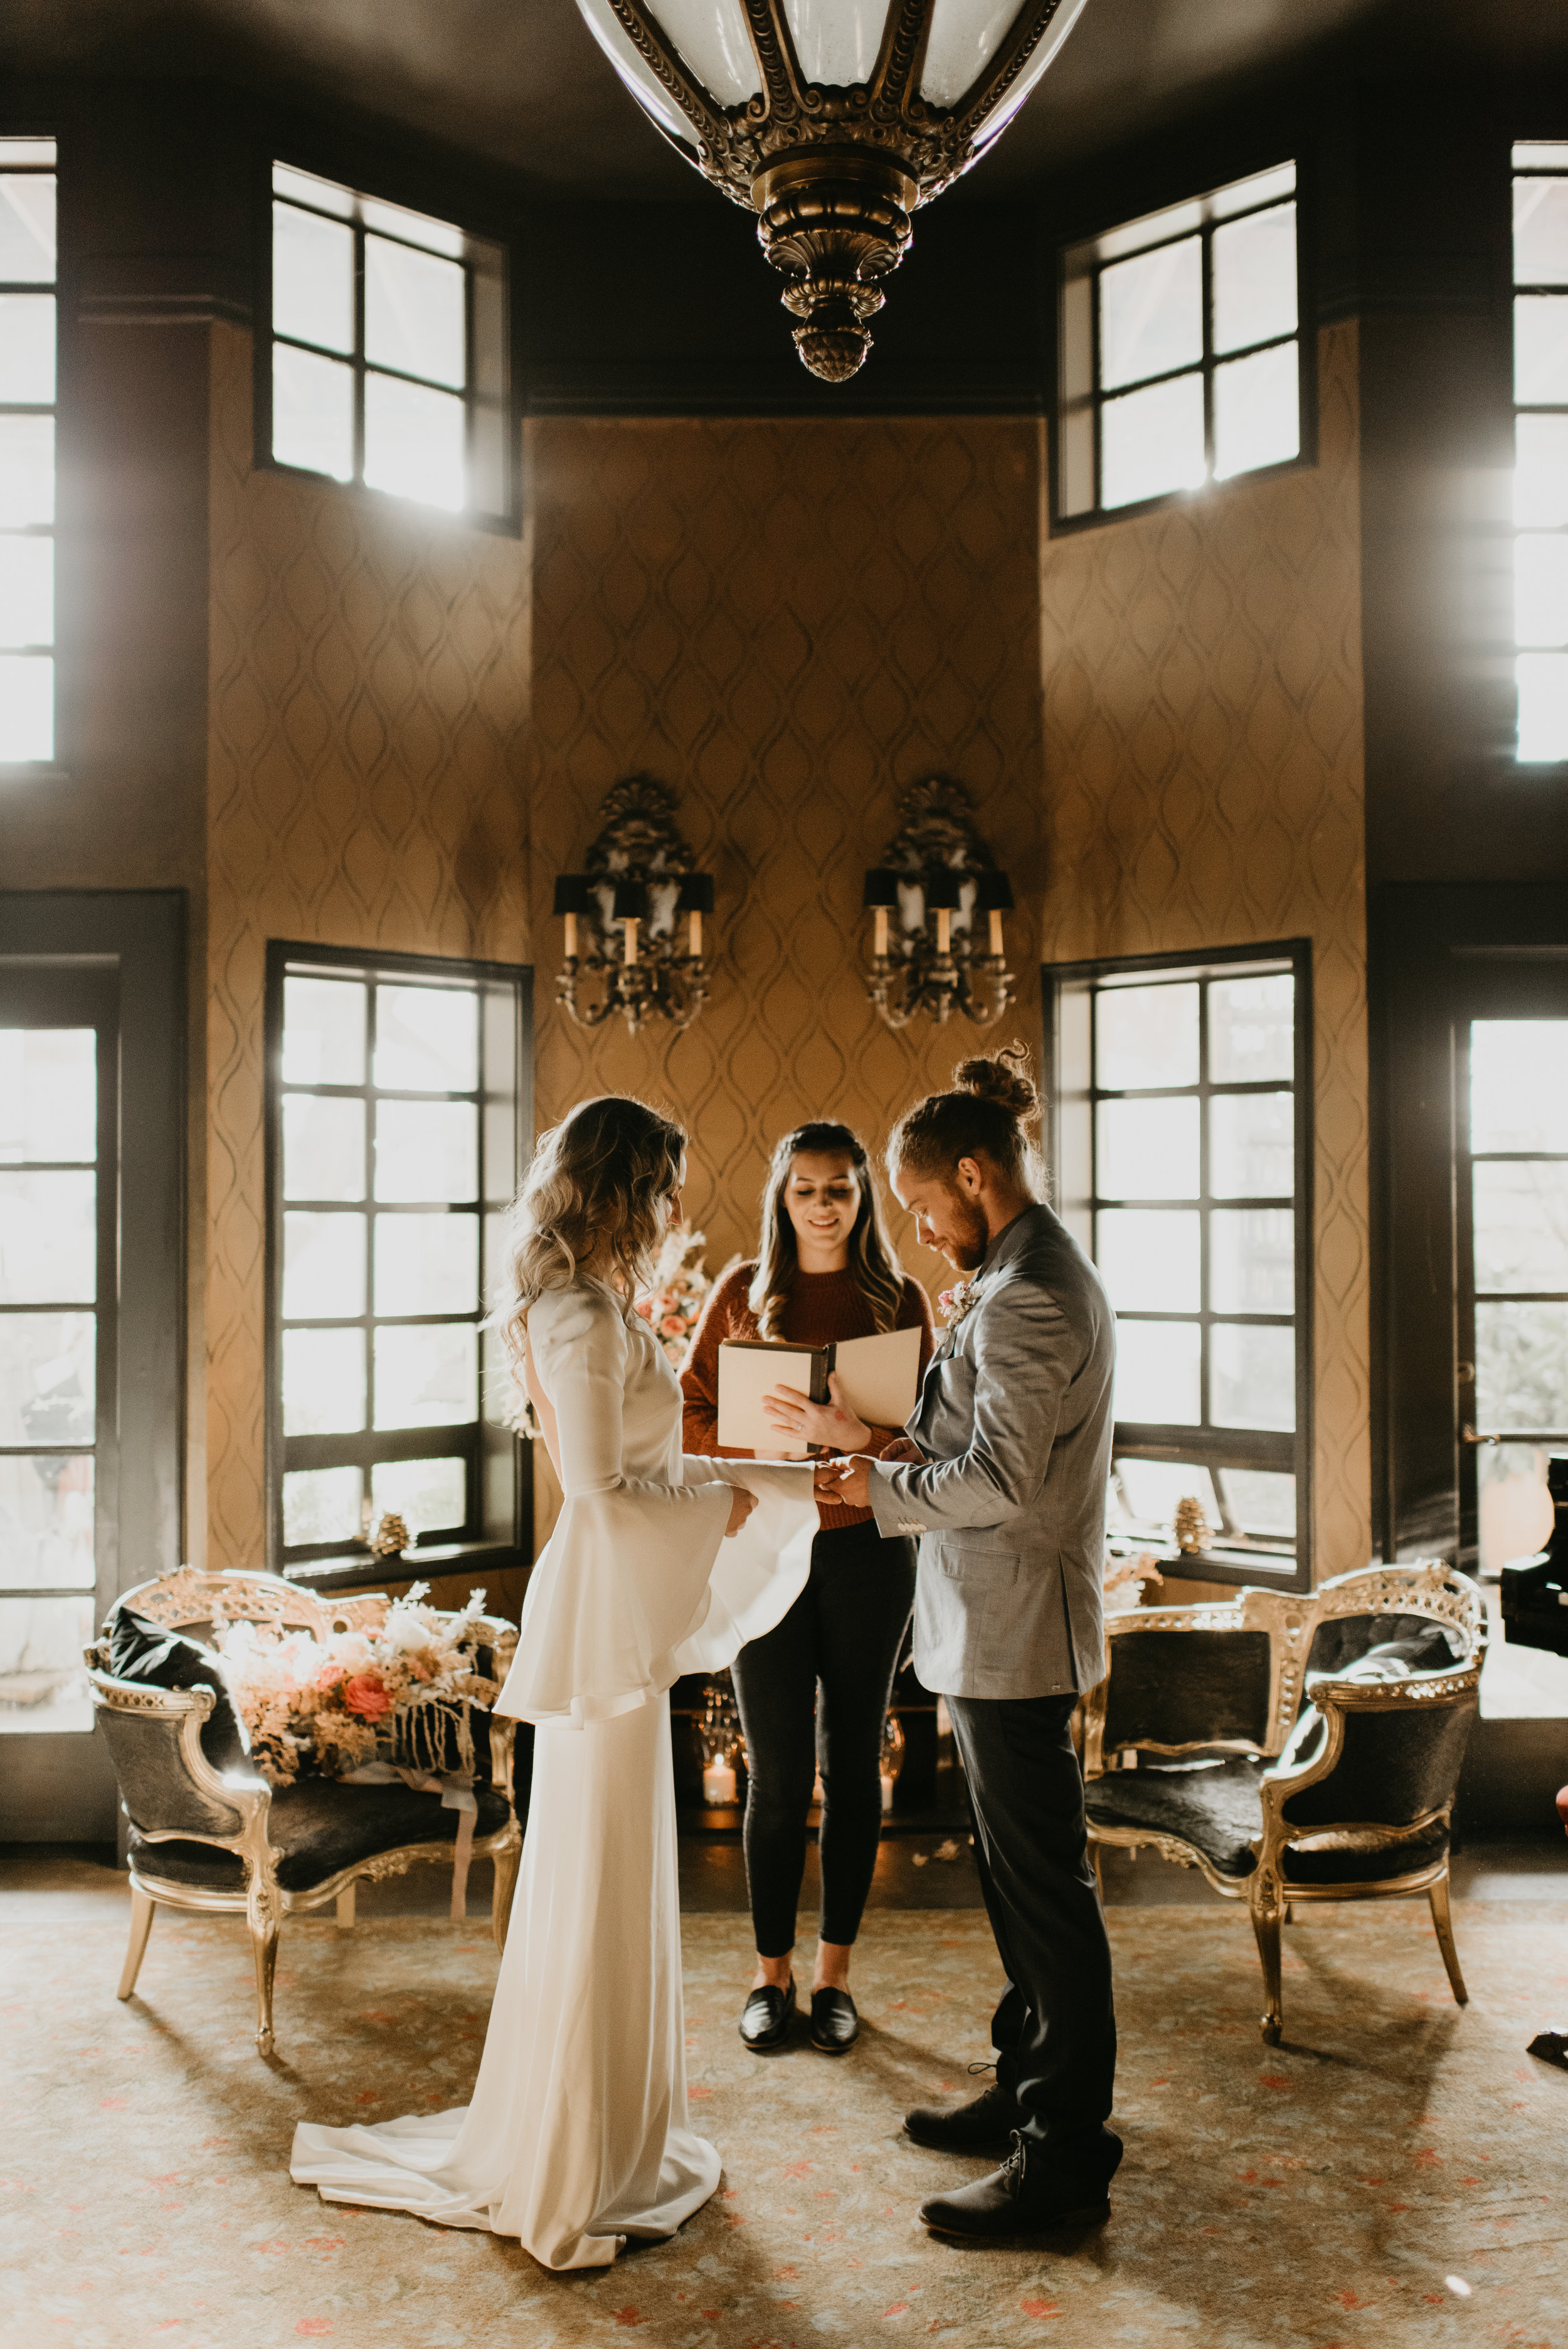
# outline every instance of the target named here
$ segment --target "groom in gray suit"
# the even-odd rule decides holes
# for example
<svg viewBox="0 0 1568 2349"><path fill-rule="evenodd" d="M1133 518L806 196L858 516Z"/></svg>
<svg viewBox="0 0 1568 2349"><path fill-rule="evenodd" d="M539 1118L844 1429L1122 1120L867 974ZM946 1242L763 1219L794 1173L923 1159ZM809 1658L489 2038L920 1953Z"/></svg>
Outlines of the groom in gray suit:
<svg viewBox="0 0 1568 2349"><path fill-rule="evenodd" d="M1121 2141L1108 2129L1116 2061L1109 1947L1087 1846L1081 1774L1068 1729L1078 1695L1103 1677L1102 1578L1115 1346L1113 1312L1097 1271L1054 1213L1034 1197L1025 1129L1038 1111L1023 1047L959 1065L953 1092L927 1098L903 1119L887 1146L890 1180L923 1245L942 1251L964 1276L899 1455L823 1462L819 1492L872 1510L883 1537L920 1537L913 1663L923 1686L944 1696L967 1780L980 1879L1008 1983L993 2022L996 2081L965 2106L911 2111L904 2127L916 2142L961 2153L1006 2155L994 2175L927 2200L920 2215L933 2230L973 2240L1002 2240L1105 2218Z"/></svg>

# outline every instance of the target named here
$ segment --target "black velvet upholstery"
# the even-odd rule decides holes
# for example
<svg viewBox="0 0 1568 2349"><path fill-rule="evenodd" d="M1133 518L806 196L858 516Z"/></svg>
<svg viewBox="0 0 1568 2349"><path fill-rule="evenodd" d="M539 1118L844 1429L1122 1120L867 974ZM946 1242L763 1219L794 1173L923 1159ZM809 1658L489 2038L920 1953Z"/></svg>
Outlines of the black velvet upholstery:
<svg viewBox="0 0 1568 2349"><path fill-rule="evenodd" d="M242 1823L239 1811L209 1797L192 1785L181 1748L182 1723L178 1717L121 1711L111 1706L99 1706L97 1721L108 1744L124 1806L131 1820L162 1827L228 1836L238 1833Z"/></svg>
<svg viewBox="0 0 1568 2349"><path fill-rule="evenodd" d="M120 1681L173 1691L207 1686L216 1701L200 1733L202 1753L212 1768L220 1772L246 1767L249 1758L243 1734L224 1680L221 1661L214 1651L124 1605L116 1609L108 1624L109 1675Z"/></svg>
<svg viewBox="0 0 1568 2349"><path fill-rule="evenodd" d="M1108 1752L1127 1744L1193 1745L1243 1740L1262 1745L1269 1730L1270 1639L1265 1630L1131 1630L1113 1636L1104 1743Z"/></svg>
<svg viewBox="0 0 1568 2349"><path fill-rule="evenodd" d="M1468 1701L1429 1705L1415 1702L1383 1711L1346 1711L1341 1757L1328 1776L1289 1798L1284 1816L1294 1826L1318 1826L1356 1820L1401 1825L1452 1801L1476 1709L1473 1697Z"/></svg>
<svg viewBox="0 0 1568 2349"><path fill-rule="evenodd" d="M1194 1847L1222 1873L1235 1878L1251 1874L1256 1863L1251 1845L1263 1830L1259 1781L1269 1764L1247 1756L1192 1768L1162 1767L1141 1764L1133 1772L1115 1771L1089 1781L1085 1790L1088 1818L1096 1826L1142 1828L1173 1836Z"/></svg>
<svg viewBox="0 0 1568 2349"><path fill-rule="evenodd" d="M277 1882L287 1891L307 1890L358 1861L414 1844L454 1841L460 1815L431 1794L410 1791L402 1785L354 1786L318 1778L274 1792L269 1816L268 1840L284 1854L277 1867ZM130 1863L147 1875L193 1887L238 1891L244 1888L244 1868L237 1856L186 1841L151 1842L133 1829L130 1839ZM509 1817L505 1799L482 1785L477 1788L476 1839L500 1833Z"/></svg>

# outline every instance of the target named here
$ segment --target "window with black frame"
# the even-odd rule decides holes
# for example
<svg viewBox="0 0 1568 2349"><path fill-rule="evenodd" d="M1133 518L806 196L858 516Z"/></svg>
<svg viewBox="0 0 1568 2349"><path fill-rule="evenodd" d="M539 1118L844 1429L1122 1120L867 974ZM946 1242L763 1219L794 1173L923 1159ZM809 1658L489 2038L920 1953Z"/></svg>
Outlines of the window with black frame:
<svg viewBox="0 0 1568 2349"><path fill-rule="evenodd" d="M274 1556L288 1571L339 1557L391 1512L420 1544L520 1543L522 1462L509 1425L511 1392L496 1333L485 1329L486 1303L500 1270L505 1214L521 1166L524 1072L524 974L496 966L351 956L273 945L269 968L270 1436Z"/></svg>
<svg viewBox="0 0 1568 2349"><path fill-rule="evenodd" d="M1111 1531L1168 1544L1181 1501L1197 1501L1207 1529L1192 1570L1221 1579L1272 1578L1305 1588L1308 1560L1310 1432L1309 958L1305 944L1196 959L1154 958L1058 967L1046 972L1053 1020L1055 1150L1060 1212L1101 1270L1118 1315L1118 1361Z"/></svg>
<svg viewBox="0 0 1568 2349"><path fill-rule="evenodd" d="M1300 458L1305 402L1298 300L1296 171L1288 163L1110 229L1063 251L1059 310L1059 383L1056 512L1062 522L1092 521Z"/></svg>
<svg viewBox="0 0 1568 2349"><path fill-rule="evenodd" d="M271 262L271 367L263 388L271 417L267 452L274 462L479 518L503 519L510 502L507 455L506 273L504 249L456 225L358 192L281 162L273 171Z"/></svg>

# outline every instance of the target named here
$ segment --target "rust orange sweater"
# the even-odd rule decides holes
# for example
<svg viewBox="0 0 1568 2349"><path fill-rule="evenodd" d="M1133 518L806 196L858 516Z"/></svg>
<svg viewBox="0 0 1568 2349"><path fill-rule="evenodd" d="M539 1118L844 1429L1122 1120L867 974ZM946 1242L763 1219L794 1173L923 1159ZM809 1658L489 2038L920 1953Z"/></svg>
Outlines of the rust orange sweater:
<svg viewBox="0 0 1568 2349"><path fill-rule="evenodd" d="M755 1261L737 1265L710 1291L695 1330L681 1383L686 1399L683 1444L687 1454L709 1456L752 1456L718 1444L718 1348L725 1340L753 1340L760 1335L758 1319L748 1303L748 1292L757 1269ZM782 1317L782 1336L798 1344L814 1346L874 1334L870 1305L850 1271L828 1274L798 1273ZM907 1276L894 1327L921 1329L920 1372L923 1377L934 1348L932 1310L921 1284ZM871 1521L872 1511L819 1503L820 1525L824 1531ZM872 1428L867 1449L879 1455L902 1431Z"/></svg>

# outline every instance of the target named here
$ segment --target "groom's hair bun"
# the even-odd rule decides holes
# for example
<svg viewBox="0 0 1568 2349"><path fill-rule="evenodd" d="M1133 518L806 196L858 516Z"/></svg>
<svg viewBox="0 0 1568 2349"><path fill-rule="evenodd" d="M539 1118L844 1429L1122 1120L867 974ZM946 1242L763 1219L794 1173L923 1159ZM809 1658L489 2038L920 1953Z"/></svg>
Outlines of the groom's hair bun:
<svg viewBox="0 0 1568 2349"><path fill-rule="evenodd" d="M975 1056L962 1061L954 1071L953 1090L927 1097L909 1111L894 1128L887 1145L888 1170L950 1179L962 1158L988 1159L1006 1180L1026 1191L1036 1191L1038 1169L1026 1131L1041 1114L1041 1098L1030 1076L1028 1047L1017 1041L988 1056Z"/></svg>
<svg viewBox="0 0 1568 2349"><path fill-rule="evenodd" d="M994 1103L1025 1124L1039 1115L1040 1097L1028 1073L1029 1051L1022 1042L1003 1048L994 1056L973 1056L959 1062L954 1071L954 1088Z"/></svg>

